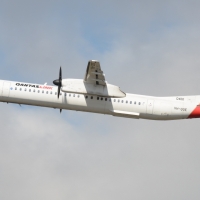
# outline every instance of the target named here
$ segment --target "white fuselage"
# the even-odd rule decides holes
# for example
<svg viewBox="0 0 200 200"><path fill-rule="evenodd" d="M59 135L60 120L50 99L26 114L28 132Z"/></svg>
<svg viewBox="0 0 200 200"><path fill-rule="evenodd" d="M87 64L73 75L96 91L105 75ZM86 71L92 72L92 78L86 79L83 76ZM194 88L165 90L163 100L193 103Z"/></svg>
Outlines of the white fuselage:
<svg viewBox="0 0 200 200"><path fill-rule="evenodd" d="M61 109L89 112L105 114L122 117L125 117L138 119L165 120L183 119L190 118L196 118L200 117L200 109L198 105L200 102L200 96L170 97L159 97L145 96L127 93L125 97L121 98L115 98L105 97L94 95L82 94L65 92L61 92L60 98L58 100L57 93L57 87L44 85L24 83L19 82L3 81L3 79L0 83L0 101L4 102L22 104L46 107Z"/></svg>

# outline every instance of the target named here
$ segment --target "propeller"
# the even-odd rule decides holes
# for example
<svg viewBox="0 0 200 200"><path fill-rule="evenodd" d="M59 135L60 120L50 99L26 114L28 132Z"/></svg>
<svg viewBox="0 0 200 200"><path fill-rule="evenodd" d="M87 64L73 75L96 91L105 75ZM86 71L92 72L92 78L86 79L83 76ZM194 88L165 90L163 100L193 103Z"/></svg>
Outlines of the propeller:
<svg viewBox="0 0 200 200"><path fill-rule="evenodd" d="M59 79L53 81L54 85L57 85L58 86L58 90L57 95L58 93L58 99L59 99L61 87L62 87L62 68L60 67L59 75Z"/></svg>

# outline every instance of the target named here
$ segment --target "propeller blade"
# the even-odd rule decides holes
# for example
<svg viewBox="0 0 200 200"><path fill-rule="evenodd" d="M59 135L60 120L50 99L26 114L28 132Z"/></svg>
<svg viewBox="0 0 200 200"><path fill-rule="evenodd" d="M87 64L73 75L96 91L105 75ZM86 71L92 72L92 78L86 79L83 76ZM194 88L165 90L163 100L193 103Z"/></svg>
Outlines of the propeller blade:
<svg viewBox="0 0 200 200"><path fill-rule="evenodd" d="M59 79L61 82L62 80L62 69L60 65Z"/></svg>
<svg viewBox="0 0 200 200"><path fill-rule="evenodd" d="M58 100L60 95L61 90L60 92L62 85L62 69L60 65L59 75L59 79L53 81L54 85L57 85L58 87L58 93L57 91L58 95Z"/></svg>
<svg viewBox="0 0 200 200"><path fill-rule="evenodd" d="M59 100L60 92L60 86L58 86L58 98Z"/></svg>
<svg viewBox="0 0 200 200"><path fill-rule="evenodd" d="M62 69L60 65L59 75L59 79L53 81L54 85L57 85L58 87L58 88L57 94L58 100L60 95L62 84ZM60 109L60 114L62 111L62 109Z"/></svg>

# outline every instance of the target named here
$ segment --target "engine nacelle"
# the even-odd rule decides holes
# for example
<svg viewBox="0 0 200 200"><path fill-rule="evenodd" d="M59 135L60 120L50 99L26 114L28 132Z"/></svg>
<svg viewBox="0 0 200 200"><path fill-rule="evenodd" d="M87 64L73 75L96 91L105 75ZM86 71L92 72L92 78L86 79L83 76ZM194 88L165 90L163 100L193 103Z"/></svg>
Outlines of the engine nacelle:
<svg viewBox="0 0 200 200"><path fill-rule="evenodd" d="M101 85L97 85L90 83L83 81L85 80L77 79L63 79L62 82L62 86L61 90L64 92L77 93L81 94L98 95L96 96L110 97L121 98L126 96L126 94L122 91L121 91L119 87L114 85L108 84L104 85L106 86Z"/></svg>

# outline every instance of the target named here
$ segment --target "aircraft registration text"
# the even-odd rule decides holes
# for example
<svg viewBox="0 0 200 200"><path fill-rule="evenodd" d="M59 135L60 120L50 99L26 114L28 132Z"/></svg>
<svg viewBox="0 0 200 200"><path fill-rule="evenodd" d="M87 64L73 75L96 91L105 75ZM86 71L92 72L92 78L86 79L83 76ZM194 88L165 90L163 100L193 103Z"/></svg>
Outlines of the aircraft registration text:
<svg viewBox="0 0 200 200"><path fill-rule="evenodd" d="M187 108L174 107L175 110L186 111L187 111Z"/></svg>

